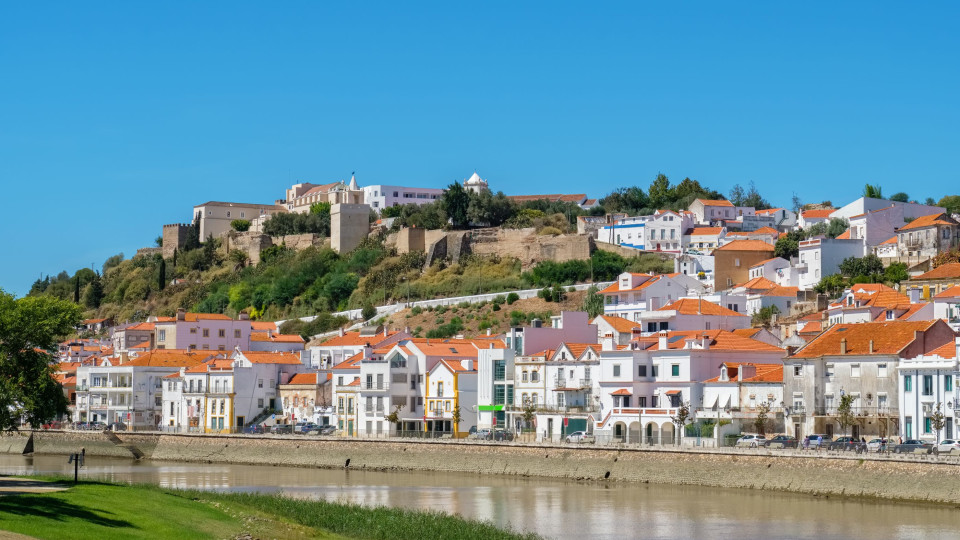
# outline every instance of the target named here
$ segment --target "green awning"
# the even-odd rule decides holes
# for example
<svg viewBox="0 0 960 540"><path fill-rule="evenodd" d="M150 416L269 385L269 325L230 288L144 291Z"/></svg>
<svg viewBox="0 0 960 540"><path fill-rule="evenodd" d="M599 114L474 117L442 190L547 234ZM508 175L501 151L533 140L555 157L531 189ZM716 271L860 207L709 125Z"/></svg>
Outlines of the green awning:
<svg viewBox="0 0 960 540"><path fill-rule="evenodd" d="M503 411L505 406L503 405L481 405L477 407L479 411L494 411L496 412Z"/></svg>

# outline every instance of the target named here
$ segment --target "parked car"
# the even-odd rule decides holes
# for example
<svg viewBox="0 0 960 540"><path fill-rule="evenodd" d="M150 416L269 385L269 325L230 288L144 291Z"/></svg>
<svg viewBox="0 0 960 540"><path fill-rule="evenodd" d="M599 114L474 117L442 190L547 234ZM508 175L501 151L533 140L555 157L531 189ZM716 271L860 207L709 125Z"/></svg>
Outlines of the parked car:
<svg viewBox="0 0 960 540"><path fill-rule="evenodd" d="M243 433L248 434L261 434L266 433L267 430L265 428L262 424L255 424L244 427Z"/></svg>
<svg viewBox="0 0 960 540"><path fill-rule="evenodd" d="M479 429L473 432L469 437L481 440L491 440L491 434L492 430L488 428L482 428L484 429Z"/></svg>
<svg viewBox="0 0 960 540"><path fill-rule="evenodd" d="M736 442L735 445L737 447L746 447L755 448L766 445L766 440L764 436L758 435L748 435L750 434L741 436Z"/></svg>
<svg viewBox="0 0 960 540"><path fill-rule="evenodd" d="M125 423L119 421L110 424L104 429L114 431L124 431L128 428Z"/></svg>
<svg viewBox="0 0 960 540"><path fill-rule="evenodd" d="M898 454L907 453L931 453L933 447L933 443L914 439L909 439L900 444L895 445L893 448L893 452Z"/></svg>
<svg viewBox="0 0 960 540"><path fill-rule="evenodd" d="M316 430L319 426L313 422L300 422L295 425L294 429L294 433L301 434L307 434L311 431Z"/></svg>
<svg viewBox="0 0 960 540"><path fill-rule="evenodd" d="M271 427L271 433L276 434L289 434L293 433L293 426L289 424L277 424Z"/></svg>
<svg viewBox="0 0 960 540"><path fill-rule="evenodd" d="M859 449L861 445L861 441L854 437L846 436L842 436L830 442L828 449L832 450L849 451L855 451Z"/></svg>
<svg viewBox="0 0 960 540"><path fill-rule="evenodd" d="M567 435L564 439L566 443L595 443L595 438L592 433L588 433L584 431L577 431Z"/></svg>
<svg viewBox="0 0 960 540"><path fill-rule="evenodd" d="M818 441L818 437L822 437L822 444L821 448L829 447L829 444L832 439L830 436L821 434L812 434L806 436L802 442L803 448L813 449L817 448Z"/></svg>
<svg viewBox="0 0 960 540"><path fill-rule="evenodd" d="M337 431L336 425L325 425L320 427L317 431L317 435L328 435L332 434Z"/></svg>
<svg viewBox="0 0 960 540"><path fill-rule="evenodd" d="M883 438L874 438L866 443L866 450L869 452L879 452L887 449L888 440Z"/></svg>
<svg viewBox="0 0 960 540"><path fill-rule="evenodd" d="M97 421L96 422L92 422L88 423L88 428L86 429L101 431L106 430L107 427L105 423Z"/></svg>
<svg viewBox="0 0 960 540"><path fill-rule="evenodd" d="M770 448L796 448L798 444L798 441L795 437L786 435L778 435L767 441L766 442L766 446Z"/></svg>
<svg viewBox="0 0 960 540"><path fill-rule="evenodd" d="M499 441L513 441L514 437L513 433L502 429L494 429L492 433L492 440Z"/></svg>
<svg viewBox="0 0 960 540"><path fill-rule="evenodd" d="M947 439L942 441L934 447L934 453L939 454L946 454L951 455L956 454L960 454L960 441L952 439Z"/></svg>

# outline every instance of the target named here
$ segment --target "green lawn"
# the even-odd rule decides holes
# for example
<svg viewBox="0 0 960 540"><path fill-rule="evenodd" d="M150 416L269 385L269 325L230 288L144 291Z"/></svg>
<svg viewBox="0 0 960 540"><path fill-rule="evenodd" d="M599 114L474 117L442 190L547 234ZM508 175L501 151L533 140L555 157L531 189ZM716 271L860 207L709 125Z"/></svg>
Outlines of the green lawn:
<svg viewBox="0 0 960 540"><path fill-rule="evenodd" d="M153 486L134 486L99 483L83 483L66 491L50 493L0 496L0 529L40 538L60 539L147 538L155 539L234 538L247 534L254 538L452 538L502 539L522 537L487 524L438 513L427 513L385 508L366 508L344 504L290 499L274 495L213 493L209 492L169 490Z"/></svg>

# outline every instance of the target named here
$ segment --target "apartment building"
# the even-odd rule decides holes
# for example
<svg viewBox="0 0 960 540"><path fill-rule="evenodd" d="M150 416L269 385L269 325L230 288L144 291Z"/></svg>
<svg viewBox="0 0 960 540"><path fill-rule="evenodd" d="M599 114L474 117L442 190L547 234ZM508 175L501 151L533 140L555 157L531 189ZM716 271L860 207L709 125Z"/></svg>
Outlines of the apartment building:
<svg viewBox="0 0 960 540"><path fill-rule="evenodd" d="M957 435L957 418L960 405L960 392L955 384L960 381L960 366L958 362L960 347L960 336L951 341L925 354L910 358L902 358L897 369L899 381L899 415L902 420L902 432L905 439L919 439L936 443L944 439L954 439ZM943 425L938 429L935 420L937 413L943 416Z"/></svg>
<svg viewBox="0 0 960 540"><path fill-rule="evenodd" d="M713 253L715 261L715 290L721 290L730 288L737 284L749 281L750 267L774 257L774 245L758 240L735 240L716 249Z"/></svg>
<svg viewBox="0 0 960 540"><path fill-rule="evenodd" d="M171 318L159 318L154 322L155 346L159 349L178 349L208 351L231 351L235 349L250 350L251 323L244 312L239 319L235 320L226 315L203 313L189 313L182 309L178 309L176 316Z"/></svg>
<svg viewBox="0 0 960 540"><path fill-rule="evenodd" d="M686 282L682 283L668 275L660 275L629 273L619 275L617 281L599 292L604 296L604 314L620 317L635 321L640 321L640 315L645 312L655 310L675 300L688 295L693 287Z"/></svg>

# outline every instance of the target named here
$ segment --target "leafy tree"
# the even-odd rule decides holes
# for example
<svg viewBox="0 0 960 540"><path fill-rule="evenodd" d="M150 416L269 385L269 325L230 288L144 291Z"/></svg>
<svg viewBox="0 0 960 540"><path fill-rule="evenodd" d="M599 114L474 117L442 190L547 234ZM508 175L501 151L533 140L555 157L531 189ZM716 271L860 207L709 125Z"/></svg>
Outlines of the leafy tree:
<svg viewBox="0 0 960 540"><path fill-rule="evenodd" d="M90 309L95 309L99 308L104 296L103 287L99 276L88 284L84 291L83 302L86 307Z"/></svg>
<svg viewBox="0 0 960 540"><path fill-rule="evenodd" d="M897 283L909 279L909 275L907 271L907 264L899 262L893 262L884 271L884 280L888 282Z"/></svg>
<svg viewBox="0 0 960 540"><path fill-rule="evenodd" d="M589 317L593 318L603 314L604 310L604 296L598 293L599 289L595 285L588 288L583 303L582 310L588 313Z"/></svg>
<svg viewBox="0 0 960 540"><path fill-rule="evenodd" d="M815 291L819 293L826 294L832 297L838 294L844 290L846 286L846 283L842 275L838 274L832 274L823 277L819 283L815 286Z"/></svg>
<svg viewBox="0 0 960 540"><path fill-rule="evenodd" d="M835 238L845 232L849 227L849 222L844 218L831 218L827 227L827 236L831 238Z"/></svg>
<svg viewBox="0 0 960 540"><path fill-rule="evenodd" d="M158 247L163 247L163 239L162 234L161 236L157 236L155 239L155 246Z"/></svg>
<svg viewBox="0 0 960 540"><path fill-rule="evenodd" d="M75 304L49 296L36 296L17 299L0 290L0 430L16 429L22 419L32 426L37 427L67 413L67 403L62 386L53 379L53 354L59 341L71 333L81 320L81 309Z"/></svg>
<svg viewBox="0 0 960 540"><path fill-rule="evenodd" d="M757 408L757 415L753 422L753 425L757 434L761 435L765 435L765 429L768 423L768 415L770 411L770 405L766 402L762 402Z"/></svg>
<svg viewBox="0 0 960 540"><path fill-rule="evenodd" d="M752 319L752 324L755 326L769 327L772 321L774 315L781 313L779 309L775 304L770 306L764 307L753 314Z"/></svg>
<svg viewBox="0 0 960 540"><path fill-rule="evenodd" d="M948 195L941 198L935 205L946 209L948 213L953 214L960 213L960 195Z"/></svg>
<svg viewBox="0 0 960 540"><path fill-rule="evenodd" d="M79 304L80 300L80 276L76 274L74 281L75 286L74 291L74 303Z"/></svg>
<svg viewBox="0 0 960 540"><path fill-rule="evenodd" d="M735 184L731 189L729 196L729 201L735 206L743 206L746 199L746 193L742 186Z"/></svg>
<svg viewBox="0 0 960 540"><path fill-rule="evenodd" d="M856 420L856 416L852 408L852 404L854 397L852 394L845 394L841 396L839 405L837 409L837 419L839 424L845 435L846 435L848 427L854 424Z"/></svg>
<svg viewBox="0 0 960 540"><path fill-rule="evenodd" d="M385 420L391 423L396 425L398 431L400 431L400 425L402 420L400 416L400 412L405 407L402 405L396 405L393 411L385 416Z"/></svg>
<svg viewBox="0 0 960 540"><path fill-rule="evenodd" d="M454 228L463 228L467 226L469 220L468 213L470 201L470 196L460 183L454 182L448 186L446 190L438 201L440 206L446 215L450 220Z"/></svg>
<svg viewBox="0 0 960 540"><path fill-rule="evenodd" d="M102 268L102 273L105 274L110 269L119 266L124 259L123 252L118 254L110 257L103 263ZM157 247L162 247L161 245Z"/></svg>
<svg viewBox="0 0 960 540"><path fill-rule="evenodd" d="M654 209L659 209L664 207L673 197L672 191L668 177L660 172L651 184L648 189L649 200L651 205Z"/></svg>
<svg viewBox="0 0 960 540"><path fill-rule="evenodd" d="M376 316L377 312L376 308L369 302L364 305L361 312L361 316L363 320L371 320Z"/></svg>
<svg viewBox="0 0 960 540"><path fill-rule="evenodd" d="M856 277L865 276L871 278L878 277L884 273L884 268L881 260L874 253L860 258L854 257L849 257L840 262L839 269L842 275L849 277Z"/></svg>
<svg viewBox="0 0 960 540"><path fill-rule="evenodd" d="M881 186L879 184L875 185L866 184L863 190L863 196L869 198L883 199Z"/></svg>
<svg viewBox="0 0 960 540"><path fill-rule="evenodd" d="M650 202L649 198L642 188L635 186L616 189L598 202L608 212L622 212L631 215L639 215L645 213L644 210L650 210Z"/></svg>
<svg viewBox="0 0 960 540"><path fill-rule="evenodd" d="M239 232L245 232L249 230L251 223L249 220L241 219L237 219L231 221L230 225L233 230Z"/></svg>
<svg viewBox="0 0 960 540"><path fill-rule="evenodd" d="M898 192L889 197L890 202L891 201L901 202L905 203L909 202L909 197L907 193L902 192Z"/></svg>
<svg viewBox="0 0 960 540"><path fill-rule="evenodd" d="M530 427L532 426L536 415L536 406L531 402L527 402L523 404L523 410L522 417L524 421L525 426Z"/></svg>
<svg viewBox="0 0 960 540"><path fill-rule="evenodd" d="M323 202L318 202L311 205L309 211L310 214L319 215L330 215L332 206L330 202L322 201Z"/></svg>
<svg viewBox="0 0 960 540"><path fill-rule="evenodd" d="M760 195L753 181L751 181L748 190L744 190L744 188L738 184L734 185L730 193L730 202L736 206L752 207L756 209L766 209L771 207L768 201Z"/></svg>
<svg viewBox="0 0 960 540"><path fill-rule="evenodd" d="M683 402L677 409L676 415L670 418L672 422L676 427L677 438L677 442L679 445L685 426L689 421L690 415L689 402Z"/></svg>
<svg viewBox="0 0 960 540"><path fill-rule="evenodd" d="M940 442L940 435L945 425L945 416L941 409L943 403L937 402L934 411L930 416L931 426L936 434L937 446Z"/></svg>
<svg viewBox="0 0 960 540"><path fill-rule="evenodd" d="M229 261L233 263L235 271L238 271L246 267L250 260L249 256L245 251L238 249L232 249L228 255Z"/></svg>
<svg viewBox="0 0 960 540"><path fill-rule="evenodd" d="M498 192L494 195L488 190L484 190L477 194L470 193L470 201L468 207L468 220L472 223L496 227L500 226L512 217L515 213L516 209L514 203L504 195L502 191Z"/></svg>
<svg viewBox="0 0 960 540"><path fill-rule="evenodd" d="M924 202L924 204L930 206L934 206L936 205L936 201L931 197L927 197Z"/></svg>
<svg viewBox="0 0 960 540"><path fill-rule="evenodd" d="M791 198L791 209L795 214L799 214L802 208L802 201L799 196L794 192Z"/></svg>
<svg viewBox="0 0 960 540"><path fill-rule="evenodd" d="M294 213L283 213L275 214L265 221L263 227L264 233L273 236L282 236L296 234L317 234L325 236L330 236L330 213L315 213L311 212L306 214Z"/></svg>
<svg viewBox="0 0 960 540"><path fill-rule="evenodd" d="M454 436L457 437L459 430L459 425L462 420L462 414L460 405L458 400L454 406L452 412L451 418L453 425L454 432Z"/></svg>
<svg viewBox="0 0 960 540"><path fill-rule="evenodd" d="M804 239L804 231L790 231L782 238L778 239L775 245L775 250L774 254L776 257L780 257L789 261L793 257L799 257L799 242Z"/></svg>

